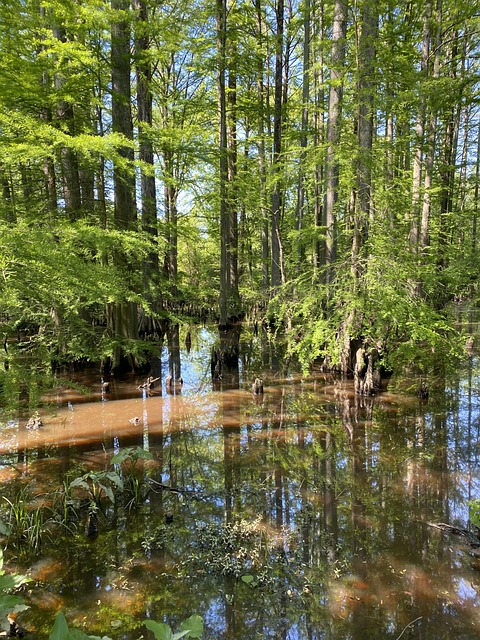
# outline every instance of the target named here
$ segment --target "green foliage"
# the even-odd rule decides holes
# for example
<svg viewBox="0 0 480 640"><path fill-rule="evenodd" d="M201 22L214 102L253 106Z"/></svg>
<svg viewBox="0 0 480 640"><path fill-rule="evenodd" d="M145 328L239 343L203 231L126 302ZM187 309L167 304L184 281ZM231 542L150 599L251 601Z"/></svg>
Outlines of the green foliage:
<svg viewBox="0 0 480 640"><path fill-rule="evenodd" d="M41 542L46 530L46 514L47 510L44 506L32 507L29 504L29 497L25 488L17 493L12 501L5 496L3 497L8 506L8 512L2 525L2 532L5 536L8 544L15 546L19 551L28 553L39 548Z"/></svg>
<svg viewBox="0 0 480 640"><path fill-rule="evenodd" d="M203 619L199 616L193 615L181 624L179 632L173 633L170 626L165 623L159 623L152 620L145 620L144 624L154 635L156 640L178 640L183 637L196 639L201 638L203 631ZM49 636L49 640L110 640L107 635L102 637L98 636L89 635L77 629L70 628L63 613L59 613L56 618Z"/></svg>
<svg viewBox="0 0 480 640"><path fill-rule="evenodd" d="M7 619L7 615L13 613L18 613L29 608L25 603L22 597L10 594L23 585L29 582L29 579L25 576L14 574L6 574L3 568L4 562L3 551L0 547L0 627L7 633L10 629L10 625Z"/></svg>
<svg viewBox="0 0 480 640"><path fill-rule="evenodd" d="M0 222L0 302L0 316L9 319L3 322L3 329L7 334L28 327L30 344L36 353L49 353L51 358L67 360L86 358L99 359L112 353L115 344L103 325L106 304L132 302L142 304L142 300L136 292L140 289L141 276L139 272L122 270L111 257L121 252L131 263L140 263L151 249L151 239L141 234L127 231L103 230L82 222L74 225L58 221L46 227L20 223L13 227ZM136 350L135 344L131 344L129 349Z"/></svg>
<svg viewBox="0 0 480 640"><path fill-rule="evenodd" d="M110 465L118 465L121 469L123 476L123 488L130 498L129 503L129 507L139 506L143 501L150 488L147 482L144 474L140 474L138 467L140 461L152 460L152 454L148 451L140 447L125 447L112 457L110 461Z"/></svg>
<svg viewBox="0 0 480 640"><path fill-rule="evenodd" d="M124 486L121 478L115 471L89 471L80 477L73 480L69 486L70 490L76 488L83 489L91 499L94 504L98 504L103 496L107 497L111 503L115 503L115 497L114 488L122 491Z"/></svg>
<svg viewBox="0 0 480 640"><path fill-rule="evenodd" d="M201 617L194 615L183 622L180 626L180 631L173 634L171 627L165 623L159 623L152 620L145 620L144 623L147 628L154 633L155 640L178 640L183 637L188 638L201 638L203 631L203 621Z"/></svg>
<svg viewBox="0 0 480 640"><path fill-rule="evenodd" d="M476 527L480 528L480 499L475 499L468 502L469 512L469 518L471 523Z"/></svg>
<svg viewBox="0 0 480 640"><path fill-rule="evenodd" d="M102 637L89 635L77 629L70 628L63 613L59 613L56 618L49 636L49 640L110 640L107 635Z"/></svg>

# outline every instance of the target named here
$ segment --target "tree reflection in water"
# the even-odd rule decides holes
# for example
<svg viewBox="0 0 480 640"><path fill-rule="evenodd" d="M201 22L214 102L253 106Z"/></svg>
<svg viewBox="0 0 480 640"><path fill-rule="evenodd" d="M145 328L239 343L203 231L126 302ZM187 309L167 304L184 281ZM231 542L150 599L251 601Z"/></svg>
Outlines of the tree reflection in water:
<svg viewBox="0 0 480 640"><path fill-rule="evenodd" d="M194 612L204 617L206 638L395 639L407 628L417 639L480 638L478 561L464 541L428 524L443 522L467 526L469 499L478 497L478 427L476 396L480 377L474 359L423 404L417 398L389 390L373 398L355 398L351 382L323 374L301 376L282 355L281 348L245 328L232 336L189 327L188 351L181 349L183 329L172 331L154 375L183 375L182 393L164 394L164 380L148 395L139 390L142 380L134 377L112 380L108 397L101 398L101 381L91 371L78 374L78 381L93 390L86 400L67 387L56 395L56 408L41 412L45 426L33 434L24 429L25 420L3 424L1 491L11 501L21 488L27 492L34 507L42 501L54 513L55 500L65 478L79 477L85 470L106 470L113 453L127 446L149 449L153 458L138 465L139 478L149 489L143 502L131 506L119 494L114 504L103 504L97 540L90 542L72 518L68 527L54 526L39 548L20 552L6 541L9 564L35 580L28 596L32 608L22 614L22 624L39 638L48 636L56 612L63 609L70 624L94 634L135 640L145 633L143 618L167 621L173 628ZM229 356L221 365L221 375L212 380L211 349ZM264 395L254 395L250 387L257 376L264 380ZM129 422L133 415L141 417L139 424Z"/></svg>

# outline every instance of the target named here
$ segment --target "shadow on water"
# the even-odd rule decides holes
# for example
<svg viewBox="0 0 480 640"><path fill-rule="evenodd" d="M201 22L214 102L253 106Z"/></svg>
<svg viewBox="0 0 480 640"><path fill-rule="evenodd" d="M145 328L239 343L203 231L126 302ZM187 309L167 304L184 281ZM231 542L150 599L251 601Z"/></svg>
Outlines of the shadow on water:
<svg viewBox="0 0 480 640"><path fill-rule="evenodd" d="M168 622L174 630L192 613L204 617L205 638L368 639L411 637L426 639L480 638L480 561L471 540L453 533L468 528L468 501L479 496L478 458L480 451L478 396L480 373L477 359L472 355L458 375L425 401L388 390L374 398L355 398L352 382L319 373L303 377L283 355L281 345L246 327L228 334L197 327L170 327L167 342L148 377L103 378L93 370L75 373L76 387L90 390L86 396L67 386L57 389L40 415L43 427L29 429L27 419L3 423L1 443L2 523L11 523L12 507L19 495L30 527L4 536L9 569L27 572L33 580L26 595L31 608L20 615L21 624L37 638L48 638L55 614L62 609L71 625L93 634L134 640L145 634L144 618ZM103 484L107 489L96 496L98 526L94 536L86 536L85 521L91 511L94 487ZM117 473L125 490L109 482L105 472ZM30 536L34 521L42 512L38 540ZM262 380L263 392L251 391L255 379Z"/></svg>

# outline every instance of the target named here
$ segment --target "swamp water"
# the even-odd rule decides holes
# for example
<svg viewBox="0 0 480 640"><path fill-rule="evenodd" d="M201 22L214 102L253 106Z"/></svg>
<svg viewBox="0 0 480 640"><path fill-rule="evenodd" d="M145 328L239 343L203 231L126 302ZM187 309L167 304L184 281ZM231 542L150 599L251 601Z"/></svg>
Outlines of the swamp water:
<svg viewBox="0 0 480 640"><path fill-rule="evenodd" d="M16 542L6 539L5 568L33 578L23 594L30 607L17 618L30 637L47 639L57 612L64 612L70 626L98 636L130 640L150 636L143 623L146 618L169 624L177 632L182 621L195 613L204 619L204 638L252 639L256 638L358 640L410 637L435 640L480 638L480 561L469 541L438 524L468 527L468 502L479 497L480 415L479 411L480 369L474 356L464 363L455 379L433 388L426 403L411 393L396 392L393 380L386 391L371 399L354 397L352 382L317 373L303 377L255 334L245 333L240 336L238 371L212 384L209 355L218 332L198 327L187 338L187 347L164 349L153 373L158 379L151 391L142 387L146 376L109 379L109 391L102 390L100 373L92 370L71 376L91 393L83 395L66 386L49 399L49 408L41 411L42 428L28 431L24 420L3 423L0 445L1 518L5 523L15 511L27 524ZM84 486L70 487L77 477L98 490L97 536L86 536L89 500ZM172 367L183 376L184 386L166 390L165 380ZM103 472L115 472L130 489L126 496ZM254 395L250 387L256 376L264 379L264 395Z"/></svg>

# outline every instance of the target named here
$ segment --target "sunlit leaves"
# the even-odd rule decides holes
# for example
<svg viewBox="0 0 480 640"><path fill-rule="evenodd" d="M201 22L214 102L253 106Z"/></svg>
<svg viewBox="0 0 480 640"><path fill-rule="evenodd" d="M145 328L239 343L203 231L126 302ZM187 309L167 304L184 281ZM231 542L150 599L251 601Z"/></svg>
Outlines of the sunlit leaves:
<svg viewBox="0 0 480 640"><path fill-rule="evenodd" d="M144 623L147 628L154 633L155 640L179 640L184 637L189 638L201 638L203 631L203 621L201 617L194 615L183 622L180 626L180 632L174 633L169 625L165 623L159 623L152 620L145 620Z"/></svg>
<svg viewBox="0 0 480 640"><path fill-rule="evenodd" d="M59 613L55 619L54 623L49 636L49 640L111 640L106 636L101 637L89 635L80 630L69 627L66 619L63 613Z"/></svg>

